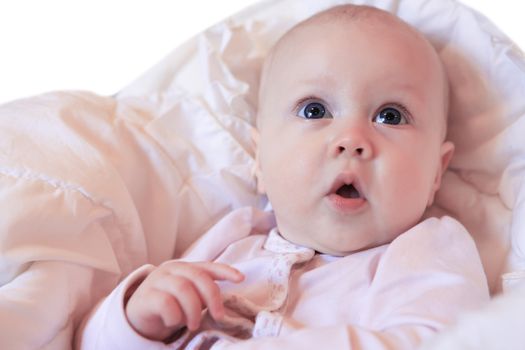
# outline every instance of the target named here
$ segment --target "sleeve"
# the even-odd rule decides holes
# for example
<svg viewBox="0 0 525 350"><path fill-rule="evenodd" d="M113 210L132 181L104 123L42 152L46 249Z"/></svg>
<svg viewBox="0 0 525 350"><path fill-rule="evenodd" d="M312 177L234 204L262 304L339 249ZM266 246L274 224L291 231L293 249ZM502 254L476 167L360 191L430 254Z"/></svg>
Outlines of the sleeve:
<svg viewBox="0 0 525 350"><path fill-rule="evenodd" d="M145 349L156 350L181 349L188 339L190 334L187 330L182 332L173 342L166 344L162 342L148 339L136 332L132 327L128 321L125 312L125 301L128 296L127 291L135 285L145 279L150 274L156 266L147 264L139 268L126 277L116 288L95 307L91 311L77 330L77 335L74 342L74 349L89 350L141 350Z"/></svg>
<svg viewBox="0 0 525 350"><path fill-rule="evenodd" d="M487 282L475 244L463 226L453 218L445 217L441 219L429 219L402 235L392 242L379 262L372 281L369 293L361 302L366 305L361 324L366 326L348 325L336 325L331 327L307 329L294 327L293 323L283 319L279 336L254 338L245 341L233 342L227 339L219 339L212 349L225 349L229 350L244 349L299 349L310 348L386 350L399 349L415 349L425 340L430 338L448 325L453 324L461 313L477 309L489 302L489 296Z"/></svg>
<svg viewBox="0 0 525 350"><path fill-rule="evenodd" d="M127 290L136 283L140 282L154 269L154 265L144 265L129 275L103 300L93 309L91 313L80 327L75 342L75 349L92 350L113 350L124 349L128 350L153 349L169 349L175 344L166 345L161 342L150 340L135 332L127 320L125 313L124 304Z"/></svg>

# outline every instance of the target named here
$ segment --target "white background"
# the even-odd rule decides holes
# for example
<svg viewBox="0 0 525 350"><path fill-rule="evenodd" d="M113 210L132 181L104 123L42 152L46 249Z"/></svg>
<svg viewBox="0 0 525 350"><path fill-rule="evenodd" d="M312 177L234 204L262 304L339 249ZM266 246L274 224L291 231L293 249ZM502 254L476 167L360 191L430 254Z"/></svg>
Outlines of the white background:
<svg viewBox="0 0 525 350"><path fill-rule="evenodd" d="M52 0L0 0L0 103L18 98L58 89L82 89L105 95L114 94L159 61L182 42L200 31L251 4L257 0ZM463 0L464 3L484 13L521 47L525 50L525 27L523 23L525 4L524 0Z"/></svg>

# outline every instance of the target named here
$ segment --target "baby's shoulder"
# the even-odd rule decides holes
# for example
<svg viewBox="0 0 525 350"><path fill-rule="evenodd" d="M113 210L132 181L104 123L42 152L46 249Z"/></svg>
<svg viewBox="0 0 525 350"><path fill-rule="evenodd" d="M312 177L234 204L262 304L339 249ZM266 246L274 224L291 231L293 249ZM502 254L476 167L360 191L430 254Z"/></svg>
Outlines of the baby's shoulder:
<svg viewBox="0 0 525 350"><path fill-rule="evenodd" d="M415 259L421 261L442 260L463 260L468 257L479 260L479 254L473 239L465 227L457 220L449 216L431 217L424 220L400 235L390 243L385 252L385 258L389 258L403 256L403 260L407 259L411 260Z"/></svg>
<svg viewBox="0 0 525 350"><path fill-rule="evenodd" d="M425 219L398 236L397 238L392 241L391 245L404 244L412 244L416 242L420 244L427 242L434 244L439 244L439 242L450 244L452 243L473 244L473 240L471 236L464 225L457 220L449 216L443 216L441 217L430 217Z"/></svg>

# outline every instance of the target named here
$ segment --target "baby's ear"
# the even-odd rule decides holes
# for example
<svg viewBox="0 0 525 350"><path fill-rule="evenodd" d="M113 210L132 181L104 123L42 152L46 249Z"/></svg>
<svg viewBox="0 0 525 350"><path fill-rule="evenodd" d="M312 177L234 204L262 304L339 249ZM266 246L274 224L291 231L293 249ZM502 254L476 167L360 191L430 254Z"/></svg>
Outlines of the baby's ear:
<svg viewBox="0 0 525 350"><path fill-rule="evenodd" d="M443 174L444 174L454 153L455 147L453 143L449 141L445 141L441 146L440 155L441 157L440 162L440 166L438 167L432 190L430 196L429 200L427 204L429 207L433 203L435 194L440 187Z"/></svg>
<svg viewBox="0 0 525 350"><path fill-rule="evenodd" d="M259 132L256 128L252 128L251 133L251 137L253 142L255 146L255 160L252 172L255 177L257 184L257 191L261 194L265 194L265 190L263 184L262 175L260 166L259 147L259 142L260 136Z"/></svg>

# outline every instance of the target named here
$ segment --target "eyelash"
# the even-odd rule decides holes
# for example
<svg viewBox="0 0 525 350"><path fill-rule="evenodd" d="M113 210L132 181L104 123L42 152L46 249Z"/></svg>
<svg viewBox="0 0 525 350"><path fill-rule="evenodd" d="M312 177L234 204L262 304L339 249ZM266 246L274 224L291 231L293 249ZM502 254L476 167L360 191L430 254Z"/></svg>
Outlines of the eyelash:
<svg viewBox="0 0 525 350"><path fill-rule="evenodd" d="M317 102L321 103L326 106L328 104L321 99L320 99L313 96L309 96L301 99L298 101L293 111L295 115L296 114L300 112L302 108L304 108L307 102Z"/></svg>
<svg viewBox="0 0 525 350"><path fill-rule="evenodd" d="M399 109L400 111L405 117L410 124L412 121L412 116L408 109L403 104L395 102L396 103L387 103L381 106L375 114L374 117L384 108L393 107ZM327 103L321 99L313 96L309 96L299 100L296 105L293 111L296 116L300 112L303 107L304 109L306 102L317 102L322 103L326 108Z"/></svg>
<svg viewBox="0 0 525 350"><path fill-rule="evenodd" d="M400 112L404 115L408 122L412 122L412 118L411 114L407 108L402 104L398 103L387 103L378 110L380 111L385 108L392 107L394 107L400 110Z"/></svg>

